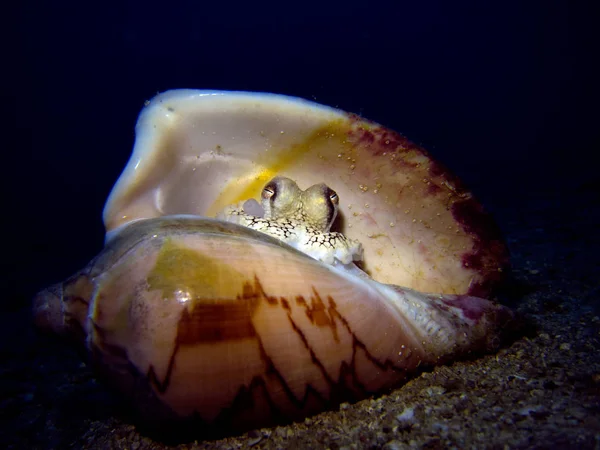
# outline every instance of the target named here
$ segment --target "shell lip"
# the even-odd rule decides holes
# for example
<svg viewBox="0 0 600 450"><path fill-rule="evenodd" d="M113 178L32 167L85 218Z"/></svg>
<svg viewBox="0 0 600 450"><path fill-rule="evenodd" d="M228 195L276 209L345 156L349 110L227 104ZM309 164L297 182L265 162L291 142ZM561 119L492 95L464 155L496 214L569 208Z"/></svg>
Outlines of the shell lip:
<svg viewBox="0 0 600 450"><path fill-rule="evenodd" d="M150 234L155 235L173 232L188 227L196 227L196 231L209 235L226 235L230 238L248 239L257 240L267 244L282 248L297 255L312 259L311 257L280 240L266 234L241 225L217 219L194 215L180 214L140 219L126 223L106 234L106 246L119 246L119 241L129 239L131 235L138 235L138 241Z"/></svg>
<svg viewBox="0 0 600 450"><path fill-rule="evenodd" d="M343 110L325 105L300 97L283 94L267 92L235 90L185 89L171 89L158 94L147 102L138 119L136 127L153 108L158 108L159 104L163 104L173 100L181 101L190 100L203 97L230 97L238 99L257 99L263 101L267 100L284 101L321 110L344 115L346 114Z"/></svg>

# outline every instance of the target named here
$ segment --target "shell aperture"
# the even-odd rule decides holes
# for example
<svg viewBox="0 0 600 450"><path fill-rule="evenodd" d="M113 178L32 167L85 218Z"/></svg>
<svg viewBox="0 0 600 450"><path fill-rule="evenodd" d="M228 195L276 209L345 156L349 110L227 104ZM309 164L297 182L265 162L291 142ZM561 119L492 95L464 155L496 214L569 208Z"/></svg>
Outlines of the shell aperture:
<svg viewBox="0 0 600 450"><path fill-rule="evenodd" d="M425 150L394 131L356 115L304 100L280 95L242 92L173 90L158 95L147 103L137 120L135 145L129 161L106 202L103 218L107 232L135 220L168 215L186 214L213 217L224 208L252 197L259 203L261 190L269 180L278 175L293 179L303 188L324 182L333 187L342 200L337 208L345 220L336 222L335 230L363 244L364 270L377 281L423 291L488 297L503 279L508 267L508 251L497 227L474 197L459 180Z"/></svg>
<svg viewBox="0 0 600 450"><path fill-rule="evenodd" d="M247 201L227 207L216 216L220 219L245 226L277 238L316 259L332 265L336 260L345 265L362 260L363 252L361 243L356 240L349 239L341 233L329 231L336 217L339 200L337 193L323 183L311 186L304 191L300 189L295 181L285 177L277 177L267 183L262 192L263 218L246 213L244 206Z"/></svg>

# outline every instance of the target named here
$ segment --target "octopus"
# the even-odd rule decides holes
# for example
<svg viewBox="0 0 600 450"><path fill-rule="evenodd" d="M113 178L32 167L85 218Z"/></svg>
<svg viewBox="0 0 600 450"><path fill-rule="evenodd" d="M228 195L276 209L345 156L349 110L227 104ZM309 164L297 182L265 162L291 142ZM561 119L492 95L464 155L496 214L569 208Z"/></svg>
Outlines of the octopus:
<svg viewBox="0 0 600 450"><path fill-rule="evenodd" d="M339 195L324 183L313 185L302 191L294 180L282 176L276 177L266 184L261 193L261 204L252 199L227 207L218 215L219 219L247 227L272 236L308 255L327 264L339 263L346 265L363 259L363 248L359 241L348 238L341 233L329 231L338 214L339 202Z"/></svg>

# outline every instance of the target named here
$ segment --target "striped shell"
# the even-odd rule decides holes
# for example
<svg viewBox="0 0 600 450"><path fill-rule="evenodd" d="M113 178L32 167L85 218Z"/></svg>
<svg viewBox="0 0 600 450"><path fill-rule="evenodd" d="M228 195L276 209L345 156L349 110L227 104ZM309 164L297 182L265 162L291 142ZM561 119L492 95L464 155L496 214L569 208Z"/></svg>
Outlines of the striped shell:
<svg viewBox="0 0 600 450"><path fill-rule="evenodd" d="M33 303L37 325L74 337L86 346L96 368L136 405L143 421L168 428L184 422L196 430L239 429L298 419L332 407L342 401L357 400L398 385L419 367L438 364L474 350L492 350L511 313L505 308L469 294L488 293L506 260L505 245L482 223L491 223L468 193L418 149L393 132L338 111L280 96L174 91L156 97L139 117L135 153L108 200L103 217L108 231L106 248L83 270L61 283L39 293ZM254 188L274 174L289 176L306 185L324 180L340 194L343 218L337 229L365 245L365 267L373 279L318 262L270 236L230 223L208 218L224 206L255 196Z"/></svg>

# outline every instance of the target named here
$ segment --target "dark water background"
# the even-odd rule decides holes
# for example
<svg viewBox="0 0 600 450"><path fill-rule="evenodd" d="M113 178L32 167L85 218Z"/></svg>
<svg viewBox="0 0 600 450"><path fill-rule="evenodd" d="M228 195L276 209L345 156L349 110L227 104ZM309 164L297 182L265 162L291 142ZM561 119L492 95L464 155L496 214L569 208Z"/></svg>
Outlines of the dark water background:
<svg viewBox="0 0 600 450"><path fill-rule="evenodd" d="M461 432L487 436L497 424L506 424L506 436L499 434L474 447L504 443L514 448L598 448L600 437L599 297L600 207L598 81L597 15L592 13L593 2L554 0L366 2L200 2L108 2L15 0L0 7L0 152L0 249L0 448L57 448L93 446L128 435L124 449L140 438L124 420L113 419L115 407L76 356L37 339L30 330L28 311L32 295L39 289L63 279L82 267L101 250L104 232L101 220L103 204L127 161L134 142L134 124L144 103L158 92L178 88L264 91L298 96L353 112L405 134L458 174L506 229L518 279L531 287L520 307L543 330L536 339L519 341L499 356L467 367L457 378L473 377L464 394L483 401L464 426L464 413L454 411ZM421 422L421 432L437 436L440 415L448 400L442 397ZM340 435L354 441L353 430L366 430L368 413L364 406L349 409L356 417ZM393 427L405 404L422 401L408 389L399 391L405 400L387 399ZM341 419L338 414L319 442L329 442ZM543 387L531 408L531 381ZM419 378L418 383L439 384L435 375ZM289 447L308 448L308 441L288 442ZM383 441L367 440L374 448ZM319 433L306 431L307 440Z"/></svg>
<svg viewBox="0 0 600 450"><path fill-rule="evenodd" d="M126 162L133 144L135 120L145 101L160 91L175 88L192 88L266 91L299 96L354 112L397 130L422 145L464 179L483 201L511 197L517 200L534 192L547 192L550 199L556 190L598 189L598 168L592 160L598 149L598 115L593 99L597 71L593 70L598 54L593 42L593 17L579 4L562 1L532 1L482 2L478 1L364 2L124 2L116 5L75 1L49 2L22 1L8 7L2 84L4 128L2 190L5 257L1 259L5 293L1 308L22 306L36 288L63 278L84 265L102 247L101 207Z"/></svg>

